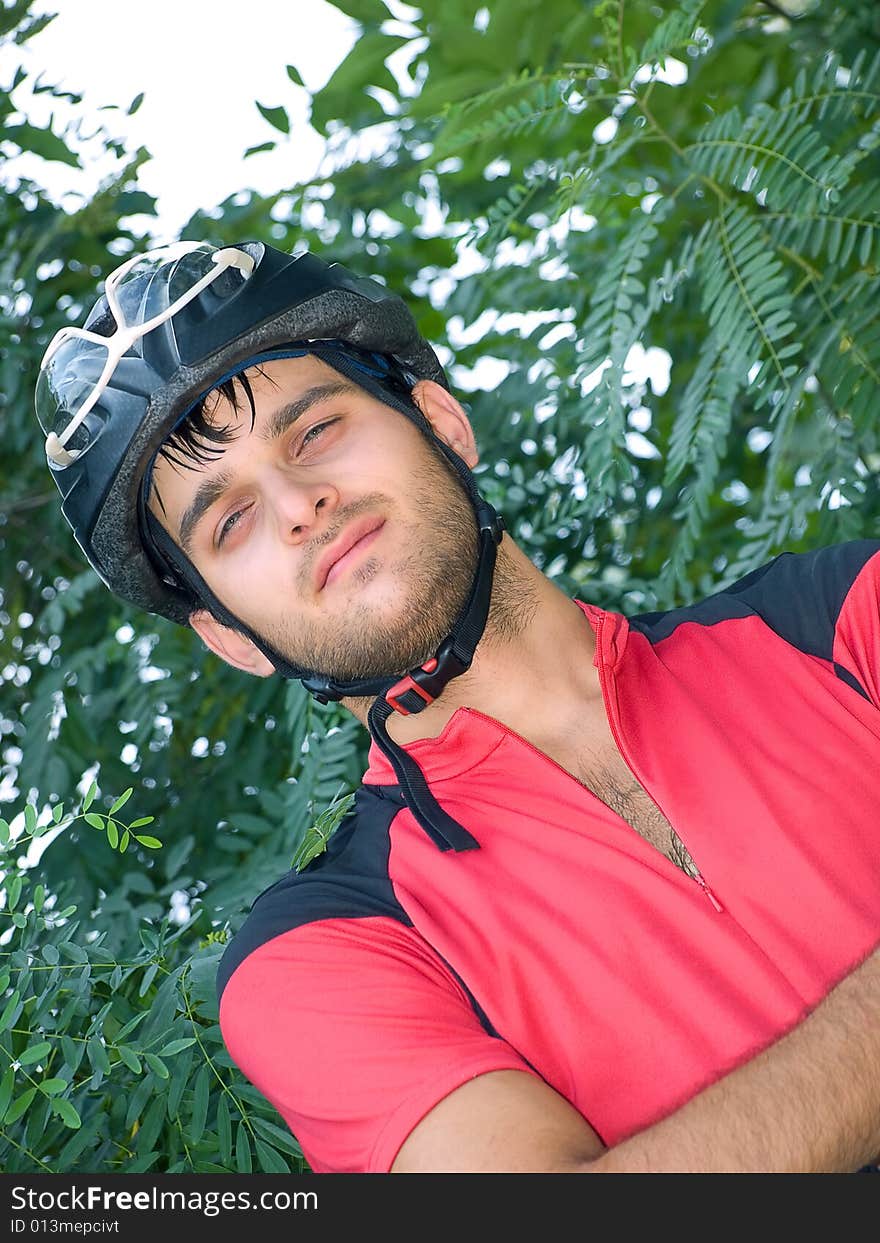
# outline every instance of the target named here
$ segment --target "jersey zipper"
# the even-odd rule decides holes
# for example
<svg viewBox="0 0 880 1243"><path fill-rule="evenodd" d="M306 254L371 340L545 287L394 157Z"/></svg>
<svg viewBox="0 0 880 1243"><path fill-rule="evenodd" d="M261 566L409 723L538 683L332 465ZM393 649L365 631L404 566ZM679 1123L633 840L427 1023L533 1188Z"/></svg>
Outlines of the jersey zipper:
<svg viewBox="0 0 880 1243"><path fill-rule="evenodd" d="M600 684L606 715L612 735L619 752L636 780L669 824L674 834L673 849L679 858L677 865L703 892L715 910L720 914L725 910L706 882L686 845L680 837L663 808L636 772L617 728L607 684L608 678L602 644L608 616L603 610L599 618L599 626L596 638Z"/></svg>

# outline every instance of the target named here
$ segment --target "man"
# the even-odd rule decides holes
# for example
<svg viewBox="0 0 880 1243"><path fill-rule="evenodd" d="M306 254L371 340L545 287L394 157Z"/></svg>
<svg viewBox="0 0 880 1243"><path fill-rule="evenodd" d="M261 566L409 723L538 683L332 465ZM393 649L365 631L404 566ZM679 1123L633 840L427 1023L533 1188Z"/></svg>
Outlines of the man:
<svg viewBox="0 0 880 1243"><path fill-rule="evenodd" d="M525 558L476 488L474 431L399 299L336 266L247 243L217 252L204 246L179 259L132 260L111 277L84 330L62 330L43 361L37 403L65 513L93 565L118 594L193 628L225 662L254 674L299 677L316 697L340 699L370 730L373 744L363 786L324 854L260 894L220 965L221 1027L234 1060L287 1120L315 1171L544 1171L857 1170L880 1154L880 783L880 541L859 541L775 560L726 591L686 609L628 618L567 597Z"/></svg>

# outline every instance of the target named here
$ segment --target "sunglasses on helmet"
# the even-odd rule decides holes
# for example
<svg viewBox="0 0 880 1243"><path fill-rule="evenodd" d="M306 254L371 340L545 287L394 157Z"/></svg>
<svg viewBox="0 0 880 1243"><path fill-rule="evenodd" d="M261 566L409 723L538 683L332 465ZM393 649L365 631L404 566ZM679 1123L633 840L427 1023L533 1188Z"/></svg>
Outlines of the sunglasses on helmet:
<svg viewBox="0 0 880 1243"><path fill-rule="evenodd" d="M113 330L107 333L64 325L52 339L42 359L36 390L36 413L46 437L45 448L50 464L59 469L70 465L90 446L102 423L94 417L93 410L125 355L138 352L138 344L146 334L171 318L211 286L220 297L234 294L255 268L254 258L236 247L215 248L205 244L164 247L131 257L107 276L104 291L107 313L96 322Z"/></svg>

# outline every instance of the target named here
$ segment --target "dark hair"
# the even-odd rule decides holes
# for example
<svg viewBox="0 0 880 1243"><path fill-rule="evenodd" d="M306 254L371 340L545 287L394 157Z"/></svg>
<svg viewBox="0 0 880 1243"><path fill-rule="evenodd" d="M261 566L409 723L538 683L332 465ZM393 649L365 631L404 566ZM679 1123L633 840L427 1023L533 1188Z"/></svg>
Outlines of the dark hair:
<svg viewBox="0 0 880 1243"><path fill-rule="evenodd" d="M206 405L214 398L211 410L215 410L221 398L225 399L236 413L243 407L242 393L250 410L251 430L255 422L256 412L252 388L246 372L241 372L225 381L203 396L186 417L163 442L156 455L163 458L172 465L186 469L195 469L207 465L223 452L233 435L231 424L217 425L206 414ZM164 513L165 508L160 494L151 478L151 492ZM258 365L255 369L260 375L266 375Z"/></svg>
<svg viewBox="0 0 880 1243"><path fill-rule="evenodd" d="M228 379L204 396L167 438L156 454L170 463L187 469L207 465L221 453L232 437L231 426L227 424L220 426L208 419L205 406L211 398L215 399L211 409L215 409L223 397L237 413L243 404L237 386L241 388L251 412L251 429L255 419L255 405L251 384L245 371Z"/></svg>

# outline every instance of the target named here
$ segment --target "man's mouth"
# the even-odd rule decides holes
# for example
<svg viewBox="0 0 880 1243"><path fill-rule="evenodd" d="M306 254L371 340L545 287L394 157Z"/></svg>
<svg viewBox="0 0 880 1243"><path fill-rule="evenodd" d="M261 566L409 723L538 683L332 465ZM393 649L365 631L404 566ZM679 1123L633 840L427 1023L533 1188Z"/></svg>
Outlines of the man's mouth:
<svg viewBox="0 0 880 1243"><path fill-rule="evenodd" d="M354 563L378 535L385 523L384 519L373 516L366 516L351 523L323 555L317 565L315 575L316 590L320 591L344 574L347 568Z"/></svg>

